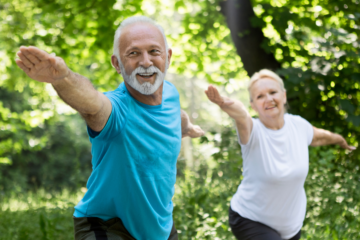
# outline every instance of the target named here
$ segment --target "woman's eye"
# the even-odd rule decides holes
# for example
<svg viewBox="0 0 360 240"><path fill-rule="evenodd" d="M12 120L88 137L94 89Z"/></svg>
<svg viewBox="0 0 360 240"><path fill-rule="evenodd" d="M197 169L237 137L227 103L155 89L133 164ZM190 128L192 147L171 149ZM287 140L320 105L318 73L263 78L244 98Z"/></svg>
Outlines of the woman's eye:
<svg viewBox="0 0 360 240"><path fill-rule="evenodd" d="M277 93L277 91L272 91L271 94L273 94Z"/></svg>
<svg viewBox="0 0 360 240"><path fill-rule="evenodd" d="M260 95L256 98L258 99L262 98L262 95Z"/></svg>

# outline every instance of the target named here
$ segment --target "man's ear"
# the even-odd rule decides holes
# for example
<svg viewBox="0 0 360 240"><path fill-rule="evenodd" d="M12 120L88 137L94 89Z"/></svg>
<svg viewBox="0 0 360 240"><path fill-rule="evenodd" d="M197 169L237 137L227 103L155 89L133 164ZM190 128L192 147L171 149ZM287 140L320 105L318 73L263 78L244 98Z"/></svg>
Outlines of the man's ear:
<svg viewBox="0 0 360 240"><path fill-rule="evenodd" d="M120 75L121 73L120 67L119 63L118 58L114 55L111 56L111 61L112 65L116 70Z"/></svg>
<svg viewBox="0 0 360 240"><path fill-rule="evenodd" d="M168 64L168 68L170 66L172 53L172 49L170 47L168 50L168 60L167 58Z"/></svg>

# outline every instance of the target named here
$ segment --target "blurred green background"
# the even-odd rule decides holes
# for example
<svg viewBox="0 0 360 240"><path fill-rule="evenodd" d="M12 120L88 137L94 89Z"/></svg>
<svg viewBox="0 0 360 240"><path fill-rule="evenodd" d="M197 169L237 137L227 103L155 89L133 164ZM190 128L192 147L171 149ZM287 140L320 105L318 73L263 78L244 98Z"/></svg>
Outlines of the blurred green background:
<svg viewBox="0 0 360 240"><path fill-rule="evenodd" d="M158 21L165 29L173 54L167 79L175 84L180 92L182 108L188 112L192 121L208 132L200 139L184 139L178 161L178 172L175 197L174 220L181 239L233 239L227 220L229 202L242 178L242 159L232 121L205 97L204 90L208 84L216 84L224 95L240 99L248 106L247 81L253 72L262 68L273 68L284 78L291 113L300 115L317 127L324 128L343 135L351 145L358 146L360 125L359 107L360 93L360 0L354 0L118 0L58 0L50 1L0 0L0 240L53 239L73 239L72 215L74 206L86 191L86 182L91 172L91 152L84 122L76 112L62 102L49 84L37 83L26 76L15 64L16 53L21 45L33 45L62 57L71 69L89 78L99 92L115 89L123 80L112 68L110 62L114 31L122 20L132 15L146 15ZM310 148L310 167L305 186L308 200L307 213L302 232L302 239L360 239L360 195L359 150L349 153L336 146ZM257 116L250 108L251 115Z"/></svg>

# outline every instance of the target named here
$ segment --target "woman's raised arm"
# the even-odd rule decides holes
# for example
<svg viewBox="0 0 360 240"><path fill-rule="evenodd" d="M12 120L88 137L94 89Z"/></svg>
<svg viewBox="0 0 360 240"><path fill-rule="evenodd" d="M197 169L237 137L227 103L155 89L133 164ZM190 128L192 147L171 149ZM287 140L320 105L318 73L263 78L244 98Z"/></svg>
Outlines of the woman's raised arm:
<svg viewBox="0 0 360 240"><path fill-rule="evenodd" d="M205 92L210 101L216 104L225 112L232 118L235 120L236 125L240 138L240 142L245 145L249 140L253 124L251 117L249 113L242 102L225 97L220 95L218 91L214 86L210 85Z"/></svg>

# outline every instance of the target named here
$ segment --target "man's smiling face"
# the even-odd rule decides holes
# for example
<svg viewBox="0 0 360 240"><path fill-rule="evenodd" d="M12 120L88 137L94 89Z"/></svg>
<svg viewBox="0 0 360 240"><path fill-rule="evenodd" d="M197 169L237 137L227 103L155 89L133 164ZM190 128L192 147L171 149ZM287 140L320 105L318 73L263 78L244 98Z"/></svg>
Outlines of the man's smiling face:
<svg viewBox="0 0 360 240"><path fill-rule="evenodd" d="M168 50L168 54L166 54L166 49L164 37L158 28L148 23L134 23L124 28L121 34L119 48L121 64L120 62L119 64L121 72L126 82L132 87L143 94L152 94L154 89L156 90L162 83L171 57L171 50Z"/></svg>

